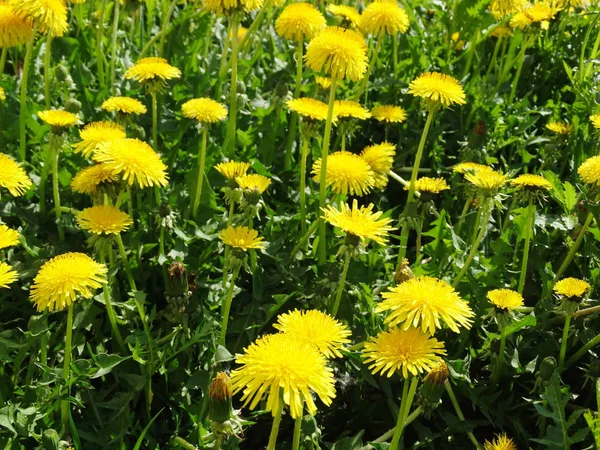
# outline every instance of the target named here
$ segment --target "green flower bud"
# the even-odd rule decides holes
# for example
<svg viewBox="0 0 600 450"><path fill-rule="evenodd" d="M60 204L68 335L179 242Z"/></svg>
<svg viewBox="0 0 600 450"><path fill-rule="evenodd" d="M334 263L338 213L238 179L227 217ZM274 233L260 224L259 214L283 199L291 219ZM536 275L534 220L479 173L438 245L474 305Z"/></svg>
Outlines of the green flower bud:
<svg viewBox="0 0 600 450"><path fill-rule="evenodd" d="M600 362L596 360L592 361L588 369L588 376L592 377L593 378L599 378L600 376Z"/></svg>
<svg viewBox="0 0 600 450"><path fill-rule="evenodd" d="M230 381L228 375L224 372L219 372L210 384L209 387L209 417L211 421L222 424L230 419L232 415L232 394L229 382Z"/></svg>
<svg viewBox="0 0 600 450"><path fill-rule="evenodd" d="M79 113L81 109L81 103L77 100L73 98L70 98L70 99L66 101L64 109L69 112L75 114Z"/></svg>
<svg viewBox="0 0 600 450"><path fill-rule="evenodd" d="M63 82L67 80L68 76L69 76L68 71L65 66L61 65L59 65L55 68L54 73L55 77L59 82Z"/></svg>
<svg viewBox="0 0 600 450"><path fill-rule="evenodd" d="M48 429L43 432L42 438L42 443L44 450L59 450L59 436L57 432L53 429Z"/></svg>
<svg viewBox="0 0 600 450"><path fill-rule="evenodd" d="M360 238L357 236L350 233L346 233L345 242L345 244L349 246L356 247L358 246L360 242Z"/></svg>
<svg viewBox="0 0 600 450"><path fill-rule="evenodd" d="M275 96L284 98L283 97L287 96L288 92L288 87L287 83L280 81L276 84L275 91Z"/></svg>
<svg viewBox="0 0 600 450"><path fill-rule="evenodd" d="M142 127L138 126L133 126L132 128L131 126L130 134L132 138L136 138L141 140L145 140L146 136L146 132L145 131Z"/></svg>
<svg viewBox="0 0 600 450"><path fill-rule="evenodd" d="M419 404L421 405L425 417L430 417L434 409L437 408L440 403L442 395L445 389L445 385L449 377L449 370L447 365L443 360L440 364L433 368L433 370L425 377L424 382L421 388L419 399Z"/></svg>
<svg viewBox="0 0 600 450"><path fill-rule="evenodd" d="M166 290L165 294L169 297L180 297L188 294L189 288L188 284L186 268L181 262L175 261L168 267L168 275L166 283Z"/></svg>
<svg viewBox="0 0 600 450"><path fill-rule="evenodd" d="M550 356L543 359L541 363L539 368L538 375L543 381L549 381L555 371L557 366L557 362L555 358Z"/></svg>

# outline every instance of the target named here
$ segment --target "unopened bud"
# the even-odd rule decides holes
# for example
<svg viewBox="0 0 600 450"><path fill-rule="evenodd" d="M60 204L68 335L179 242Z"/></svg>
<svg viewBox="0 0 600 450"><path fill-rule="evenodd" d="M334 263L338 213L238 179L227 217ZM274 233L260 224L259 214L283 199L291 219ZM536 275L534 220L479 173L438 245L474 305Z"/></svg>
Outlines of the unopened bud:
<svg viewBox="0 0 600 450"><path fill-rule="evenodd" d="M61 65L59 65L55 68L54 73L55 77L59 82L63 82L67 80L68 76L68 72L65 66Z"/></svg>
<svg viewBox="0 0 600 450"><path fill-rule="evenodd" d="M442 361L435 367L429 373L425 378L420 394L419 399L420 406L422 407L425 417L429 417L433 411L438 407L448 379L449 377L449 372L447 364Z"/></svg>
<svg viewBox="0 0 600 450"><path fill-rule="evenodd" d="M77 100L73 98L71 98L66 101L64 109L69 112L73 114L78 114L81 109L81 103Z"/></svg>
<svg viewBox="0 0 600 450"><path fill-rule="evenodd" d="M415 278L415 276L412 271L410 267L408 259L404 258L401 263L395 276L396 282L400 284Z"/></svg>
<svg viewBox="0 0 600 450"><path fill-rule="evenodd" d="M225 372L219 372L209 385L209 417L212 422L223 423L229 420L232 414L232 394L229 382L230 380L228 376Z"/></svg>
<svg viewBox="0 0 600 450"><path fill-rule="evenodd" d="M59 436L57 432L53 429L48 429L43 432L42 439L43 450L59 450Z"/></svg>
<svg viewBox="0 0 600 450"><path fill-rule="evenodd" d="M541 363L539 368L538 375L543 381L549 381L554 373L557 366L557 362L555 358L550 356L543 359Z"/></svg>
<svg viewBox="0 0 600 450"><path fill-rule="evenodd" d="M178 297L187 295L189 290L186 269L184 265L180 261L175 261L168 267L168 275L166 285L166 295L170 297Z"/></svg>

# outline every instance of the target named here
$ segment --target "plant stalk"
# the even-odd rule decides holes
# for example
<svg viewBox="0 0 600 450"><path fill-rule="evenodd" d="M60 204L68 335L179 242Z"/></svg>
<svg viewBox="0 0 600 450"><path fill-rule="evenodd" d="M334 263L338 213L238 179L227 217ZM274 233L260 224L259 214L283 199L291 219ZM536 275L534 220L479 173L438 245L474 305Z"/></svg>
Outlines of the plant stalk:
<svg viewBox="0 0 600 450"><path fill-rule="evenodd" d="M67 389L67 396L69 391L70 373L70 366L72 347L73 316L73 302L68 307L67 323L66 328L66 334L65 349L63 371L63 377L65 381ZM70 403L69 399L61 401L61 421L63 430L67 430L69 426L69 413Z"/></svg>
<svg viewBox="0 0 600 450"><path fill-rule="evenodd" d="M292 166L292 150L296 135L298 119L298 113L292 110L290 121L290 125L288 139L286 146L284 161L284 170L291 170ZM303 50L304 40L301 38L297 43L297 62L296 60L297 67L295 83L294 99L300 98L302 84L303 62Z"/></svg>
<svg viewBox="0 0 600 450"><path fill-rule="evenodd" d="M301 137L302 139L302 144L301 155L299 192L300 206L300 213L301 235L304 235L306 231L306 177L307 161L309 149L310 138L305 132Z"/></svg>
<svg viewBox="0 0 600 450"><path fill-rule="evenodd" d="M19 124L20 136L19 157L21 161L26 161L26 114L27 110L26 105L27 90L28 78L31 62L34 42L37 31L37 24L32 31L31 39L27 42L26 49L26 53L24 58L21 78L20 95L20 113Z"/></svg>
<svg viewBox="0 0 600 450"><path fill-rule="evenodd" d="M332 309L331 316L335 318L337 314L339 307L341 299L342 293L344 289L351 256L351 250L346 250L346 253L344 261L342 273L340 278L340 282L337 290L334 303Z"/></svg>
<svg viewBox="0 0 600 450"><path fill-rule="evenodd" d="M530 247L531 239L535 223L536 207L531 199L528 206L525 234L525 240L520 275L518 285L518 291L521 295L523 291L526 278L528 262Z"/></svg>
<svg viewBox="0 0 600 450"><path fill-rule="evenodd" d="M206 146L207 148L208 125L204 125L202 133L202 140L200 150L198 156L198 168L196 188L193 206L192 217L195 219L200 202L201 197L205 166Z"/></svg>
<svg viewBox="0 0 600 450"><path fill-rule="evenodd" d="M571 319L571 314L567 314L565 321L562 337L560 350L558 367L560 368L564 367L565 357L566 353L567 345L569 330Z"/></svg>
<svg viewBox="0 0 600 450"><path fill-rule="evenodd" d="M280 398L278 403L278 407L276 413L274 417L267 448L267 450L275 450L280 426L283 408L283 400L284 399Z"/></svg>
<svg viewBox="0 0 600 450"><path fill-rule="evenodd" d="M114 6L113 26L112 30L111 47L110 75L110 89L112 94L114 95L116 91L116 87L115 83L116 79L116 70L117 48L117 38L119 21L120 9L120 1L116 0Z"/></svg>
<svg viewBox="0 0 600 450"><path fill-rule="evenodd" d="M119 331L115 312L110 299L109 284L105 284L103 287L103 292L108 318L114 335L120 348L121 352L125 353L126 349L120 331ZM105 254L103 249L100 249L99 254L100 263L105 265Z"/></svg>
<svg viewBox="0 0 600 450"><path fill-rule="evenodd" d="M51 107L50 86L50 76L51 54L51 50L52 36L49 32L47 35L44 62L44 88L45 106L48 111Z"/></svg>
<svg viewBox="0 0 600 450"><path fill-rule="evenodd" d="M220 334L219 344L225 347L226 341L226 336L233 294L235 286L235 282L238 276L241 266L239 264L233 267L230 284L226 299L222 306L222 322Z"/></svg>
<svg viewBox="0 0 600 450"><path fill-rule="evenodd" d="M583 241L584 236L591 223L593 219L593 215L590 211L584 223L577 236L576 240L563 261L557 272L553 281L553 285L560 279L565 272L569 265L572 261L575 255L579 249Z"/></svg>
<svg viewBox="0 0 600 450"><path fill-rule="evenodd" d="M235 153L236 141L236 127L237 105L237 83L238 61L238 32L239 18L237 13L234 13L231 18L231 48L232 52L231 61L231 72L230 95L229 118L227 130L226 141L227 142L226 153L229 157L233 157Z"/></svg>
<svg viewBox="0 0 600 450"><path fill-rule="evenodd" d="M400 439L406 424L408 413L412 405L418 382L419 381L417 377L413 377L410 382L410 388L408 379L404 379L404 384L401 404L398 416L398 419L393 438L390 444L389 450L398 450Z"/></svg>

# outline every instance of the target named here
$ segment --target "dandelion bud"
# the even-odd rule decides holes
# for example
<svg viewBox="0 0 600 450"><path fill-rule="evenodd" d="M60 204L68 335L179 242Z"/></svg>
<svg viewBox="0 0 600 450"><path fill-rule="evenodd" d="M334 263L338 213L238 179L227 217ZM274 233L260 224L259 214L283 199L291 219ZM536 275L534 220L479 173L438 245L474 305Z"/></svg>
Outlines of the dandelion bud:
<svg viewBox="0 0 600 450"><path fill-rule="evenodd" d="M550 380L556 369L557 365L556 359L553 357L545 357L540 364L539 370L537 373L538 377L544 382L548 382Z"/></svg>
<svg viewBox="0 0 600 450"><path fill-rule="evenodd" d="M137 126L133 126L130 131L131 137L136 139L145 140L146 136L146 133L143 127Z"/></svg>
<svg viewBox="0 0 600 450"><path fill-rule="evenodd" d="M229 420L232 415L232 393L230 385L230 380L228 376L225 372L219 372L209 385L209 417L212 422L223 423Z"/></svg>
<svg viewBox="0 0 600 450"><path fill-rule="evenodd" d="M58 65L55 69L54 72L55 78L60 82L62 82L66 81L69 75L67 70L66 67L62 65Z"/></svg>
<svg viewBox="0 0 600 450"><path fill-rule="evenodd" d="M180 261L175 261L168 267L168 275L166 285L166 295L170 297L178 297L187 295L189 290L186 269L184 265Z"/></svg>
<svg viewBox="0 0 600 450"><path fill-rule="evenodd" d="M169 204L165 202L162 202L159 207L159 213L160 217L165 218L171 215L171 208Z"/></svg>
<svg viewBox="0 0 600 450"><path fill-rule="evenodd" d="M395 276L397 284L401 284L411 279L414 279L415 277L410 267L408 259L404 258L401 263Z"/></svg>
<svg viewBox="0 0 600 450"><path fill-rule="evenodd" d="M73 98L66 100L64 110L74 114L77 114L81 109L81 103L77 100Z"/></svg>
<svg viewBox="0 0 600 450"><path fill-rule="evenodd" d="M42 445L44 450L59 450L59 436L57 432L53 429L48 429L43 432L42 438Z"/></svg>
<svg viewBox="0 0 600 450"><path fill-rule="evenodd" d="M360 237L355 235L351 233L346 233L345 242L346 246L356 247L359 245L360 241Z"/></svg>
<svg viewBox="0 0 600 450"><path fill-rule="evenodd" d="M424 413L425 417L429 417L433 411L439 404L446 384L449 377L449 370L447 365L443 360L427 374L420 392L419 401Z"/></svg>
<svg viewBox="0 0 600 450"><path fill-rule="evenodd" d="M279 81L281 82L278 82L275 88L275 95L278 97L282 98L287 96L288 91L288 87L287 83L283 82Z"/></svg>
<svg viewBox="0 0 600 450"><path fill-rule="evenodd" d="M588 369L588 376L592 378L599 378L600 376L600 362L596 360L595 360L593 361L592 361Z"/></svg>

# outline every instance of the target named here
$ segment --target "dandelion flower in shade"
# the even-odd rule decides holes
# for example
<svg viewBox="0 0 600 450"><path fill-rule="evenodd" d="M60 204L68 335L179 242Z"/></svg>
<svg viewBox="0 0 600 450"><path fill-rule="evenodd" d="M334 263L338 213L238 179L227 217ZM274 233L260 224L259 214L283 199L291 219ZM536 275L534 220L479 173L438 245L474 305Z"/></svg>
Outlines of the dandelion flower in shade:
<svg viewBox="0 0 600 450"><path fill-rule="evenodd" d="M98 162L103 163L112 170L113 174L121 177L124 181L130 185L136 183L143 188L151 186L166 186L168 178L166 171L167 167L161 160L159 155L146 143L137 139L123 139L101 144L92 158Z"/></svg>
<svg viewBox="0 0 600 450"><path fill-rule="evenodd" d="M67 253L58 256L45 263L34 279L30 292L30 298L40 312L46 309L50 311L62 310L73 303L78 295L84 298L92 298L94 290L99 288L107 282L106 278L107 270L106 265L98 263L87 255L80 253Z"/></svg>
<svg viewBox="0 0 600 450"><path fill-rule="evenodd" d="M13 270L11 266L4 262L0 262L0 288L8 288L10 284L17 280L18 276L17 272Z"/></svg>
<svg viewBox="0 0 600 450"><path fill-rule="evenodd" d="M590 116L590 120L595 129L600 129L600 114L595 114L597 115L592 115Z"/></svg>
<svg viewBox="0 0 600 450"><path fill-rule="evenodd" d="M326 180L327 186L331 186L333 191L337 194L362 196L370 192L375 183L375 179L374 172L366 160L353 153L342 151L332 153L327 160L327 167ZM321 157L313 164L312 171L314 182L320 182L321 170Z"/></svg>
<svg viewBox="0 0 600 450"><path fill-rule="evenodd" d="M203 0L204 7L210 12L219 15L227 15L239 10L243 10L247 13L260 8L264 5L264 0Z"/></svg>
<svg viewBox="0 0 600 450"><path fill-rule="evenodd" d="M464 173L466 180L483 191L490 193L499 189L507 183L507 176L492 170L480 170L480 171Z"/></svg>
<svg viewBox="0 0 600 450"><path fill-rule="evenodd" d="M508 289L495 289L487 293L487 296L491 304L498 309L506 311L511 311L524 305L524 300L521 294L515 291Z"/></svg>
<svg viewBox="0 0 600 450"><path fill-rule="evenodd" d="M329 205L323 211L323 219L335 227L341 228L342 230L351 235L359 238L364 242L368 240L372 240L382 245L386 244L388 233L392 229L389 225L392 221L389 219L381 218L382 212L373 212L374 205L370 204L359 208L356 198L353 202L351 209L347 203L342 202L339 210L333 206Z"/></svg>
<svg viewBox="0 0 600 450"><path fill-rule="evenodd" d="M201 123L206 124L215 123L224 120L227 116L227 110L225 106L209 98L199 98L197 99L193 99L188 101L182 105L182 113L184 117L194 119Z"/></svg>
<svg viewBox="0 0 600 450"><path fill-rule="evenodd" d="M0 250L9 247L14 246L19 244L19 233L15 230L11 229L4 224L0 224Z"/></svg>
<svg viewBox="0 0 600 450"><path fill-rule="evenodd" d="M307 343L314 346L327 358L342 357L340 350L344 349L344 345L350 343L349 337L351 333L347 326L327 314L317 310L312 310L302 311L297 309L291 312L282 314L278 316L275 328L296 340Z"/></svg>
<svg viewBox="0 0 600 450"><path fill-rule="evenodd" d="M423 193L439 194L442 190L449 190L450 188L445 179L441 178L421 177L415 181L415 186L414 190ZM410 186L408 185L404 187L404 190L408 191Z"/></svg>
<svg viewBox="0 0 600 450"><path fill-rule="evenodd" d="M230 161L226 162L215 165L215 169L226 178L231 181L235 181L239 177L246 174L247 171L250 167L250 163Z"/></svg>
<svg viewBox="0 0 600 450"><path fill-rule="evenodd" d="M236 178L236 181L239 187L244 190L257 191L261 194L265 192L265 191L271 183L270 179L264 176L257 174L246 174Z"/></svg>
<svg viewBox="0 0 600 450"><path fill-rule="evenodd" d="M368 33L379 35L383 32L393 36L400 32L405 34L409 25L409 18L403 8L401 8L395 0L375 0L366 7L362 14L360 19L361 29Z"/></svg>
<svg viewBox="0 0 600 450"><path fill-rule="evenodd" d="M442 321L454 332L459 332L459 327L470 328L474 314L467 302L462 299L452 286L442 280L430 277L422 276L407 281L390 289L382 294L384 300L376 308L377 312L389 311L389 315L385 318L385 323L392 327L403 323L404 330L413 327L420 327L423 331L433 335L436 329L442 328Z"/></svg>
<svg viewBox="0 0 600 450"><path fill-rule="evenodd" d="M32 185L32 181L20 165L13 159L10 156L0 153L0 186L5 188L14 196L19 196L24 194Z"/></svg>
<svg viewBox="0 0 600 450"><path fill-rule="evenodd" d="M532 24L538 23L542 29L547 30L549 27L549 21L555 18L556 14L563 8L557 6L556 4L545 1L536 1L535 3L527 5L513 16L510 22L510 27L523 29Z"/></svg>
<svg viewBox="0 0 600 450"><path fill-rule="evenodd" d="M231 372L231 384L234 394L242 391L244 406L249 405L250 409L255 409L265 393L267 395L266 410L271 411L274 417L279 408L280 401L289 406L291 418L297 418L302 416L303 407L305 403L309 413L313 415L318 411L312 393L319 397L324 404L329 406L335 396L335 383L332 369L327 367L325 357L313 346L284 333L262 336L244 350L244 354L236 356L236 363L241 366Z"/></svg>
<svg viewBox="0 0 600 450"><path fill-rule="evenodd" d="M410 83L408 93L423 98L429 108L436 108L440 106L450 107L455 104L462 105L466 103L465 94L458 80L448 75L434 72L428 72L420 75Z"/></svg>
<svg viewBox="0 0 600 450"><path fill-rule="evenodd" d="M305 60L308 67L317 72L324 71L327 75L341 79L349 79L355 81L361 80L366 73L368 61L367 54L367 46L364 37L357 32L339 27L327 27L314 37L309 43L306 50Z"/></svg>
<svg viewBox="0 0 600 450"><path fill-rule="evenodd" d="M6 95L5 91L1 86L0 89L0 101L2 101L6 100Z"/></svg>
<svg viewBox="0 0 600 450"><path fill-rule="evenodd" d="M323 89L329 89L331 85L331 79L327 77L317 76L316 75L315 80L319 86Z"/></svg>
<svg viewBox="0 0 600 450"><path fill-rule="evenodd" d="M238 30L237 34L238 42L241 41L246 34L248 30L248 29L242 26L238 26ZM232 34L230 30L228 37L229 35L229 39L233 38L232 37Z"/></svg>
<svg viewBox="0 0 600 450"><path fill-rule="evenodd" d="M498 26L489 34L492 36L497 38L506 37L512 36L513 32L509 27L503 26Z"/></svg>
<svg viewBox="0 0 600 450"><path fill-rule="evenodd" d="M75 192L86 194L92 194L96 192L99 186L103 183L114 182L119 178L115 175L111 166L103 164L96 164L96 165L82 169L72 178L71 187Z"/></svg>
<svg viewBox="0 0 600 450"><path fill-rule="evenodd" d="M600 156L594 156L587 159L578 169L578 173L581 178L585 183L593 185L600 185Z"/></svg>
<svg viewBox="0 0 600 450"><path fill-rule="evenodd" d="M390 105L382 105L374 107L371 111L372 117L381 122L392 123L401 123L406 121L407 115L406 111L402 107L398 106Z"/></svg>
<svg viewBox="0 0 600 450"><path fill-rule="evenodd" d="M334 114L338 119L343 118L355 118L364 120L371 117L371 113L365 108L357 102L353 101L339 100L334 102Z"/></svg>
<svg viewBox="0 0 600 450"><path fill-rule="evenodd" d="M129 215L115 207L108 205L97 205L83 210L76 217L78 224L82 229L94 234L118 234L127 230L133 222Z"/></svg>
<svg viewBox="0 0 600 450"><path fill-rule="evenodd" d="M294 111L304 118L317 121L324 121L327 119L328 109L328 105L318 100L310 98L300 98L298 99L287 100L286 104L290 110ZM332 118L332 122L335 123L337 119L335 115L335 109ZM331 86L331 81L329 83Z"/></svg>
<svg viewBox="0 0 600 450"><path fill-rule="evenodd" d="M40 32L49 34L56 37L60 37L66 32L68 27L67 18L67 8L64 0L10 0L9 4L14 8L15 12L24 18L36 24Z"/></svg>
<svg viewBox="0 0 600 450"><path fill-rule="evenodd" d="M265 247L265 243L263 238L258 236L258 232L257 231L244 226L235 227L230 226L226 229L222 230L219 234L219 238L223 243L232 247L244 250L253 249L261 249Z"/></svg>
<svg viewBox="0 0 600 450"><path fill-rule="evenodd" d="M489 171L493 171L493 169L489 166L481 164L470 162L465 162L454 165L452 169L453 171L461 174L465 174L470 172Z"/></svg>
<svg viewBox="0 0 600 450"><path fill-rule="evenodd" d="M418 329L413 327L405 329L397 328L382 332L365 343L362 355L371 372L375 374L379 373L383 376L392 377L397 371L406 379L410 377L429 372L442 361L441 356L446 354L444 343L430 336Z"/></svg>
<svg viewBox="0 0 600 450"><path fill-rule="evenodd" d="M17 13L12 5L2 1L0 1L0 48L9 48L24 44L31 38L32 30L31 22L21 14Z"/></svg>
<svg viewBox="0 0 600 450"><path fill-rule="evenodd" d="M179 78L181 75L181 71L177 68L169 65L167 59L156 57L149 57L138 60L135 65L129 68L125 73L125 79L133 79L141 83L156 81L161 82L165 82L169 80Z"/></svg>
<svg viewBox="0 0 600 450"><path fill-rule="evenodd" d="M361 17L360 13L354 7L345 5L330 4L326 6L326 11L348 23L353 26L358 28L360 27Z"/></svg>
<svg viewBox="0 0 600 450"><path fill-rule="evenodd" d="M361 152L360 156L366 161L373 171L374 175L374 187L379 188L384 188L388 182L388 175L393 166L396 150L396 146L388 142L385 142L367 147Z"/></svg>
<svg viewBox="0 0 600 450"><path fill-rule="evenodd" d="M553 288L554 292L560 295L564 296L568 298L580 298L590 289L590 285L586 281L579 279L570 277L562 279L555 284Z"/></svg>
<svg viewBox="0 0 600 450"><path fill-rule="evenodd" d="M85 157L89 157L96 149L99 144L116 140L126 138L126 134L124 128L120 125L106 121L90 123L80 130L80 134L81 142L77 143L73 145L75 153L81 153Z"/></svg>
<svg viewBox="0 0 600 450"><path fill-rule="evenodd" d="M554 132L554 133L562 135L567 135L571 133L573 129L573 125L562 122L554 121L552 121L545 125L547 129Z"/></svg>
<svg viewBox="0 0 600 450"><path fill-rule="evenodd" d="M489 10L494 16L497 20L503 18L520 10L527 4L527 0L494 0L489 6Z"/></svg>
<svg viewBox="0 0 600 450"><path fill-rule="evenodd" d="M326 21L323 15L316 7L309 3L300 2L298 3L292 3L286 6L276 21L275 25L275 29L278 35L287 39L299 41L303 39L310 40L320 31L326 27Z"/></svg>
<svg viewBox="0 0 600 450"><path fill-rule="evenodd" d="M523 174L512 180L511 179L510 184L518 189L526 190L545 190L547 191L552 189L552 184L548 180L543 177L539 175L529 174Z"/></svg>
<svg viewBox="0 0 600 450"><path fill-rule="evenodd" d="M484 443L484 450L517 450L517 447L512 440L513 439L508 438L506 434L498 434L494 440L490 442L486 440Z"/></svg>
<svg viewBox="0 0 600 450"><path fill-rule="evenodd" d="M147 112L147 108L138 100L132 98L126 97L112 97L107 100L102 104L101 109L111 112L116 112L127 115L132 114L137 114L135 115L144 114Z"/></svg>
<svg viewBox="0 0 600 450"><path fill-rule="evenodd" d="M46 110L44 111L39 111L37 114L40 119L44 122L52 127L53 131L59 133L66 128L76 125L79 121L79 117L77 115L67 111L61 110Z"/></svg>

